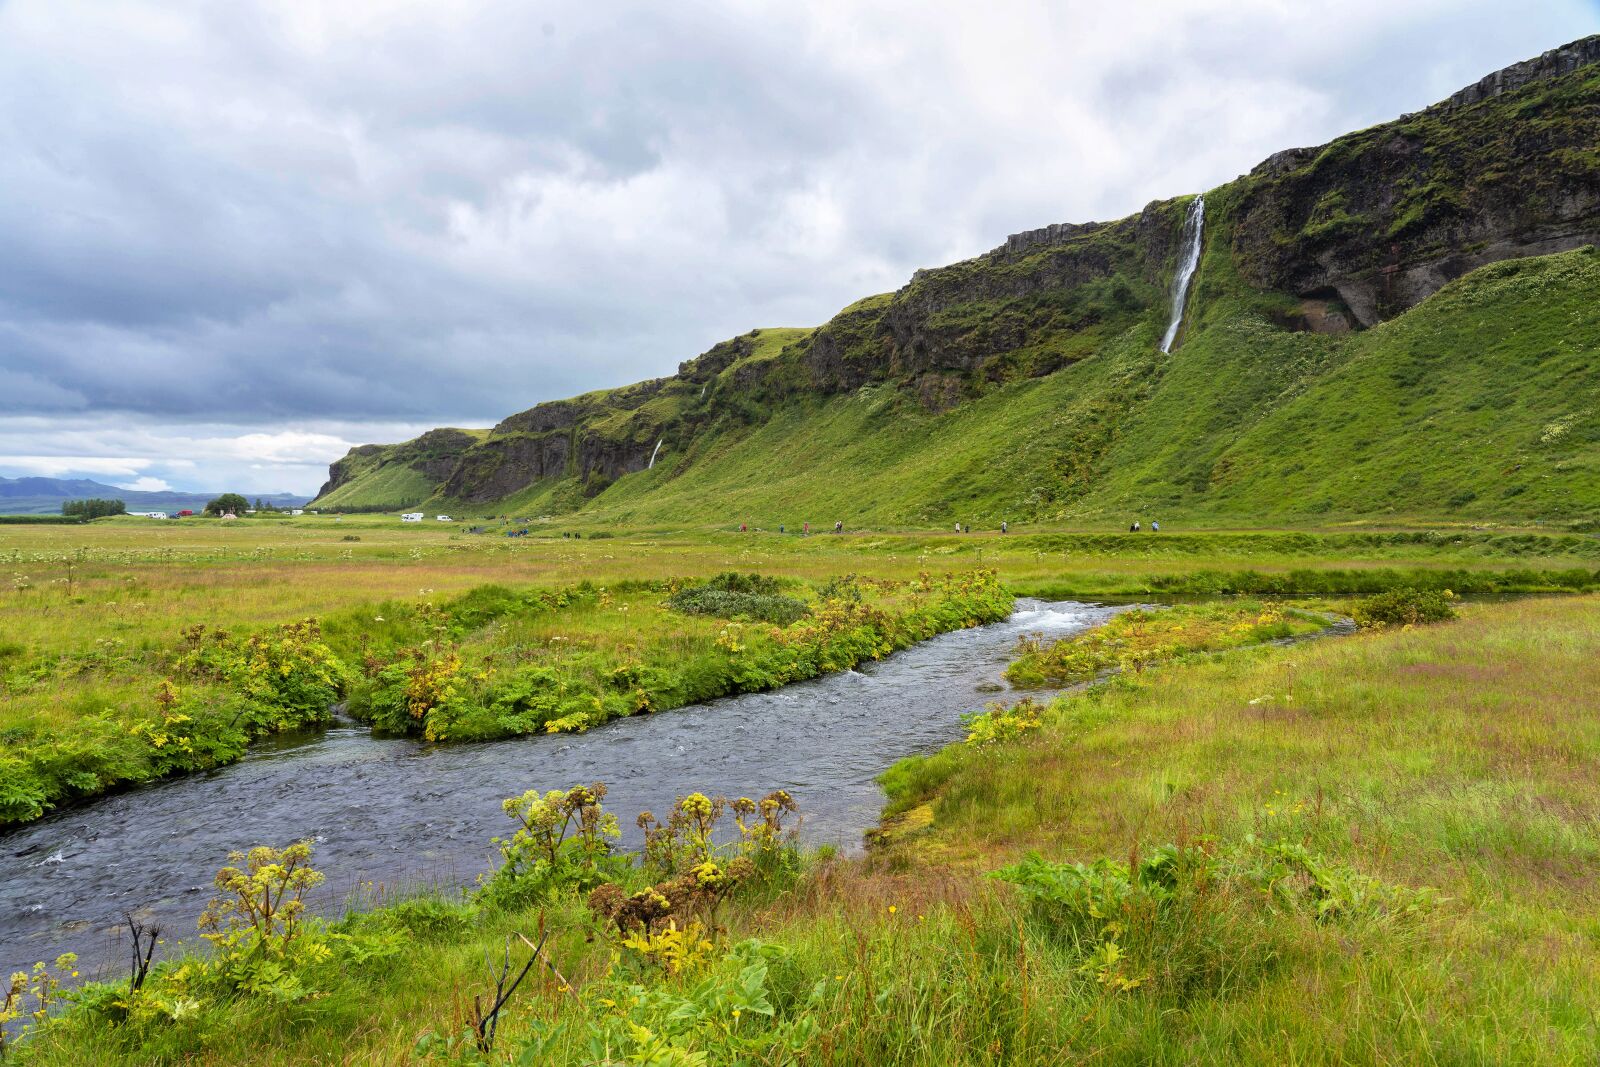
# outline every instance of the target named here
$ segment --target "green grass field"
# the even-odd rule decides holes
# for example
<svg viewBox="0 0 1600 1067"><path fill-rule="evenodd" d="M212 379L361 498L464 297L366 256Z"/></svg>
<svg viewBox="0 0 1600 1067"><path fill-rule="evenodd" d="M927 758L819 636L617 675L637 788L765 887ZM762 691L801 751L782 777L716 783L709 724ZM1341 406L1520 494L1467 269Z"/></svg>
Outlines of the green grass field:
<svg viewBox="0 0 1600 1067"><path fill-rule="evenodd" d="M1600 731L1589 712L1600 699L1600 599L1584 596L1466 604L1458 621L1276 648L1245 648L1150 666L1046 706L1031 729L956 745L887 774L894 812L880 844L860 860L812 857L797 868L780 863L730 896L703 948L614 941L584 903L587 881L557 882L534 899L367 901L379 908L312 934L328 955L284 955L295 984L252 993L206 963L160 966L140 997L93 985L78 1006L23 1040L13 1053L23 1063L795 1062L820 1063L1298 1062L1589 1063L1600 1039L1594 942L1600 925L1590 873L1600 855ZM508 1003L492 1054L460 1038L506 936L548 929L547 960ZM1039 857L1016 886L985 875L1032 855ZM606 869L628 889L649 883L643 869ZM563 789L578 783L528 782L529 789ZM1126 878L1130 858L1138 869L1170 873Z"/></svg>

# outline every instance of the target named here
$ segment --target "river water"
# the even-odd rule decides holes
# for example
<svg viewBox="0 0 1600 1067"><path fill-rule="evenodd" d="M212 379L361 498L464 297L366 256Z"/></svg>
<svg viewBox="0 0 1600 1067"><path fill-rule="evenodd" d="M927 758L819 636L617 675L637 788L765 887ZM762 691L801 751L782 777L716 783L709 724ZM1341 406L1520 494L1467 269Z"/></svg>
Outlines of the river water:
<svg viewBox="0 0 1600 1067"><path fill-rule="evenodd" d="M311 837L316 841L314 864L329 877L318 905L331 912L365 883L391 888L429 884L469 884L492 864L491 837L511 830L499 801L532 788L546 790L603 780L610 787L605 806L620 816L626 844L638 844L632 817L645 808L663 815L677 796L694 791L758 797L775 788L788 789L800 804L805 841L854 849L878 817L883 798L874 777L899 757L935 749L961 736L960 716L990 700L1019 635L1038 632L1057 637L1099 625L1119 608L1021 600L1008 621L940 636L857 670L657 714L618 720L580 735L552 735L455 746L430 746L413 740L377 738L352 724L258 745L238 764L105 797L0 835L0 976L69 950L80 953L85 974L123 967L116 926L125 910L159 922L172 940L192 939L215 872L232 850Z"/></svg>

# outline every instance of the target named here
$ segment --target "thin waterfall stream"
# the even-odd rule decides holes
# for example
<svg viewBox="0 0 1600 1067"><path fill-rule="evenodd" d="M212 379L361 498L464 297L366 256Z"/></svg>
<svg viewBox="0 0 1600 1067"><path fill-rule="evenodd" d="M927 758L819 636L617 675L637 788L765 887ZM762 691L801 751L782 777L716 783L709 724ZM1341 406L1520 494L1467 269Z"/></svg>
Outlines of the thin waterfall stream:
<svg viewBox="0 0 1600 1067"><path fill-rule="evenodd" d="M650 458L647 469L653 469L654 464L664 441L664 438L658 440Z"/></svg>
<svg viewBox="0 0 1600 1067"><path fill-rule="evenodd" d="M1204 195L1197 195L1191 204L1184 223L1178 270L1175 280L1170 321L1160 347L1161 352L1169 353L1182 324L1190 285L1199 264L1201 254L1204 218Z"/></svg>

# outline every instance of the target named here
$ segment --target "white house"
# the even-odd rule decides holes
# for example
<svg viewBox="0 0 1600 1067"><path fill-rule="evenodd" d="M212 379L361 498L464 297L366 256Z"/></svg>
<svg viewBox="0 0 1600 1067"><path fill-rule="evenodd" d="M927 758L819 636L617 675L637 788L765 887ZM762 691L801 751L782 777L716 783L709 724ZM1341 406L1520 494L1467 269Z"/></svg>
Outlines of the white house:
<svg viewBox="0 0 1600 1067"><path fill-rule="evenodd" d="M420 523L424 517L423 513L406 513L401 516L402 522L411 523Z"/></svg>

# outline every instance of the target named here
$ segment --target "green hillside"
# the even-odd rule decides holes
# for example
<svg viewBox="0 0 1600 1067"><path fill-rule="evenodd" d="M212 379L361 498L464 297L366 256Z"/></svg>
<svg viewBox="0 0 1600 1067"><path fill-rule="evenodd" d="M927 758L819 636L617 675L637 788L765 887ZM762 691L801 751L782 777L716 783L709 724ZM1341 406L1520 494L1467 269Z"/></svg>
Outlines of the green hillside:
<svg viewBox="0 0 1600 1067"><path fill-rule="evenodd" d="M957 522L1122 523L1137 516L1212 525L1399 519L1600 524L1600 256L1600 37L1522 63L1434 107L1312 149L1291 149L1206 194L1202 256L1175 351L1159 352L1192 197L1154 203L1124 220L1032 230L975 259L917 273L897 292L861 299L816 329L753 330L680 365L675 375L535 406L486 431L439 430L396 446L362 446L333 466L318 507L427 507L467 514L567 515L596 522L815 524L942 527Z"/></svg>
<svg viewBox="0 0 1600 1067"><path fill-rule="evenodd" d="M761 427L710 435L672 465L625 476L586 506L605 521L704 521L940 525L1158 515L1223 521L1375 515L1525 516L1556 520L1600 520L1600 254L1587 250L1484 267L1388 324L1340 338L1281 330L1235 300L1218 303L1173 357L1155 354L1153 320L1132 328L1090 359L1044 378L1013 383L946 413L929 414L888 384L865 388L847 397L782 405ZM549 492L518 503L551 503Z"/></svg>

